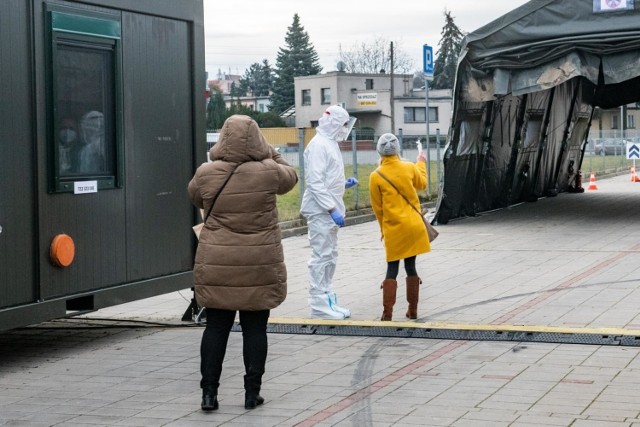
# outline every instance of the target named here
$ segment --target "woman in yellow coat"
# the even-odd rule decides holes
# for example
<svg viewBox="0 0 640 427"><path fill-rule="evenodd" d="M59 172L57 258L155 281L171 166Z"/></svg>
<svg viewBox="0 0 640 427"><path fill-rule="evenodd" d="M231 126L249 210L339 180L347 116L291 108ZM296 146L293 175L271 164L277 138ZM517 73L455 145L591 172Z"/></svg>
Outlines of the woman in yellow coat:
<svg viewBox="0 0 640 427"><path fill-rule="evenodd" d="M371 203L382 233L386 253L387 273L381 287L383 291L383 313L380 320L391 321L393 308L396 301L397 279L400 261L403 260L406 274L406 293L409 306L406 316L411 319L417 319L417 305L419 297L419 286L421 282L415 267L416 256L431 250L424 223L420 214L420 204L417 191L426 189L427 182L424 153L419 152L416 163L401 160L399 156L400 152L400 143L395 135L388 133L380 137L377 144L377 150L381 157L380 165L370 176L369 186Z"/></svg>

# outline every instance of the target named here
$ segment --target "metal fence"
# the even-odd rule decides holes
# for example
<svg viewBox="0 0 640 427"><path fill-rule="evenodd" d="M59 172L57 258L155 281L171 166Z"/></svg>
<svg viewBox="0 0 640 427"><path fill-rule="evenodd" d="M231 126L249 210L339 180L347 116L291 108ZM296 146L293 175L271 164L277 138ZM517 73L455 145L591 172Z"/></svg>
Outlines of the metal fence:
<svg viewBox="0 0 640 427"><path fill-rule="evenodd" d="M370 208L369 187L369 176L378 165L379 156L376 150L376 143L380 135L368 130L357 129L350 134L350 139L339 144L343 157L346 177L354 176L359 180L359 185L345 191L345 204L348 211L356 212ZM582 167L584 173L593 172L598 174L619 172L628 170L631 163L626 157L626 141L640 143L640 132L633 130L626 130L624 134L614 131L592 131L587 140ZM272 138L270 134L266 135L269 141L289 163L296 168L300 179L298 186L288 194L279 197L278 205L281 221L299 219L299 209L305 185L303 158L304 148L315 132L311 129L289 129L289 135ZM431 135L428 148L425 135L406 135L399 131L397 136L401 142L401 157L406 160L415 161L418 153L416 142L421 141L427 157L428 188L419 194L423 202L436 200L442 187L443 175L443 158L447 135ZM599 146L615 146L600 154ZM291 133L294 130L298 133L297 143Z"/></svg>
<svg viewBox="0 0 640 427"><path fill-rule="evenodd" d="M621 172L629 170L634 161L626 158L627 154L626 150L627 142L640 143L640 130L633 129L617 130L596 130L591 130L584 150L585 154L582 164L582 170L586 172L592 172L602 174L608 174Z"/></svg>
<svg viewBox="0 0 640 427"><path fill-rule="evenodd" d="M376 143L380 135L370 132L359 130L350 134L350 140L339 143L340 149L342 153L346 177L354 176L359 180L359 185L345 191L345 204L348 211L355 212L370 208L369 185L369 176L378 165L380 157L376 150ZM443 174L442 158L443 158L445 138L437 134L427 149L424 135L404 135L399 132L398 137L401 143L401 158L415 162L418 152L416 141L422 142L427 158L427 173L429 177L427 190L418 195L424 201L435 200L437 198ZM281 218L286 220L298 218L298 213L305 185L304 176L303 154L305 145L303 135L301 135L297 146L292 144L280 145L274 144L282 156L286 159L288 163L297 168L300 179L297 189L293 192L295 196L288 195L288 198L297 197L297 203L283 203L279 208Z"/></svg>

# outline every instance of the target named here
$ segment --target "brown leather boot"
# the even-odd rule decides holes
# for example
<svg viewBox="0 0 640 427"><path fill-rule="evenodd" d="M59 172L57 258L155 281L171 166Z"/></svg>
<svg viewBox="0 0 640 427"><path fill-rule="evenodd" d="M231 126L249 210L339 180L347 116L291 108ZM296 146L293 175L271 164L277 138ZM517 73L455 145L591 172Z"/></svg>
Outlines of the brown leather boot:
<svg viewBox="0 0 640 427"><path fill-rule="evenodd" d="M385 279L381 285L381 289L383 289L383 312L381 317L381 321L391 321L392 317L393 307L396 301L397 280L392 279Z"/></svg>
<svg viewBox="0 0 640 427"><path fill-rule="evenodd" d="M417 306L419 298L419 285L422 283L420 278L417 276L408 276L406 279L406 288L407 300L409 304L408 309L406 313L406 317L410 319L417 319Z"/></svg>

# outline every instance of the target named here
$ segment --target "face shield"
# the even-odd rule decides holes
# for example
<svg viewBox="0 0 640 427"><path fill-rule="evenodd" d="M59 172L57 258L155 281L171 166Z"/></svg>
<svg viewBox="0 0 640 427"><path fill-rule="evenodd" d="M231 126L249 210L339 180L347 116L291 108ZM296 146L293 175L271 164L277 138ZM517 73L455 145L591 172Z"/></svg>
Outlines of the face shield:
<svg viewBox="0 0 640 427"><path fill-rule="evenodd" d="M354 126L357 119L354 117L350 116L348 121L343 125L343 127L340 132L339 136L339 140L342 141L346 140Z"/></svg>
<svg viewBox="0 0 640 427"><path fill-rule="evenodd" d="M97 111L91 111L83 116L80 123L81 136L85 144L100 143L104 138L104 118L103 114Z"/></svg>

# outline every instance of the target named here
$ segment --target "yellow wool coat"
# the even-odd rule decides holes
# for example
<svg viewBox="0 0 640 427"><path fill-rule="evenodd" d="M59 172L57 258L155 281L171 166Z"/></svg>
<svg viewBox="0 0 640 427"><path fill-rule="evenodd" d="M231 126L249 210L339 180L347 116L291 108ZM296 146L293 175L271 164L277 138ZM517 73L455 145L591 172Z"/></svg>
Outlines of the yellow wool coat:
<svg viewBox="0 0 640 427"><path fill-rule="evenodd" d="M417 190L425 190L427 184L426 167L424 162L413 163L401 160L398 156L383 156L379 167L370 175L369 184L371 204L379 224L384 241L387 262L408 258L431 250L424 224L419 214L420 206ZM416 212L407 202L377 171L385 175L419 212Z"/></svg>

